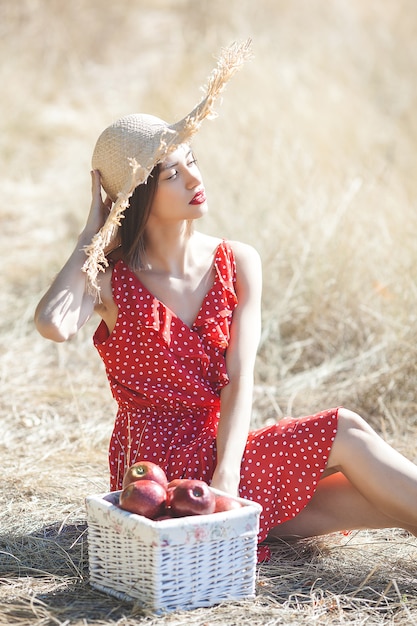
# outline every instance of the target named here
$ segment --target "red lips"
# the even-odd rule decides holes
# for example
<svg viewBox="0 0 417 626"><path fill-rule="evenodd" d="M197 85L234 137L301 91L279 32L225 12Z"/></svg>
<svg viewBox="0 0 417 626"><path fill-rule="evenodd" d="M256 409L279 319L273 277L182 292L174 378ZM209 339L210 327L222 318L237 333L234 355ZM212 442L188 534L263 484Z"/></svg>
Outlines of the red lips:
<svg viewBox="0 0 417 626"><path fill-rule="evenodd" d="M204 189L197 192L192 199L189 204L194 205L198 205L203 203L206 201L206 197Z"/></svg>

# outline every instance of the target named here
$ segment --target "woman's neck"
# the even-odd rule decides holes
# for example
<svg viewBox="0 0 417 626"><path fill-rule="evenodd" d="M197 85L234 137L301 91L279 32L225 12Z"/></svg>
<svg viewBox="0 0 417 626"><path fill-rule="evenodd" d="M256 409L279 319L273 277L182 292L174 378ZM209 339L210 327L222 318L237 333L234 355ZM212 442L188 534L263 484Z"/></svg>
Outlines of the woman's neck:
<svg viewBox="0 0 417 626"><path fill-rule="evenodd" d="M172 228L156 231L146 233L145 242L145 271L149 270L158 273L167 273L173 276L184 276L187 272L188 267L192 263L195 239L199 234L192 232L188 224L184 224L183 228L176 230Z"/></svg>

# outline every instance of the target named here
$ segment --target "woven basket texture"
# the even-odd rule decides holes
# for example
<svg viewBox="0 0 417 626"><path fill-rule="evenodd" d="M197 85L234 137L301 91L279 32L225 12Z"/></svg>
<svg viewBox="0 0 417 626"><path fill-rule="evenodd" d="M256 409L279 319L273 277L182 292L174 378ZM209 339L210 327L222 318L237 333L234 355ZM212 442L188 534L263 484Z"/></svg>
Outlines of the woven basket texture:
<svg viewBox="0 0 417 626"><path fill-rule="evenodd" d="M257 504L239 499L243 505L240 509L208 515L193 516L156 522L122 510L117 505L119 492L90 497L86 499L88 534L90 583L95 588L123 600L134 601L144 608L158 613L212 606L220 602L254 597L255 591L257 537L261 507Z"/></svg>

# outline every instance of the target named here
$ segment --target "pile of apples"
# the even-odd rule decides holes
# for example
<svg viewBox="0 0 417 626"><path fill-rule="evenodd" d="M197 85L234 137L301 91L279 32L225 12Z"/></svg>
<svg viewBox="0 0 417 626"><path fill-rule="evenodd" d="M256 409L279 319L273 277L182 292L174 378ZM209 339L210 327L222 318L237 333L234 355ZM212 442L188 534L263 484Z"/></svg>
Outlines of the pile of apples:
<svg viewBox="0 0 417 626"><path fill-rule="evenodd" d="M144 516L155 521L192 515L208 514L240 508L241 504L235 499L224 494L215 494L205 481L194 479L175 479L169 482L163 469L156 464L145 460L134 463L126 472L123 481L122 490L119 496L119 506L124 510Z"/></svg>

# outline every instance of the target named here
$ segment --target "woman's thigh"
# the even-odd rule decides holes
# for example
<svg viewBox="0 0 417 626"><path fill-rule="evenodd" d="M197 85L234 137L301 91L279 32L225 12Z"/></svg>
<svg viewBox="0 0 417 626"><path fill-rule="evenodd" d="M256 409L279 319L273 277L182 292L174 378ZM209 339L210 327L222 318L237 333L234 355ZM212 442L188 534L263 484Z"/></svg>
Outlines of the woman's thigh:
<svg viewBox="0 0 417 626"><path fill-rule="evenodd" d="M302 538L316 536L338 531L371 528L388 528L396 525L393 519L383 514L364 498L360 492L355 488L343 474L336 472L321 479L312 498L305 508L294 518L270 530L269 537L283 537Z"/></svg>

